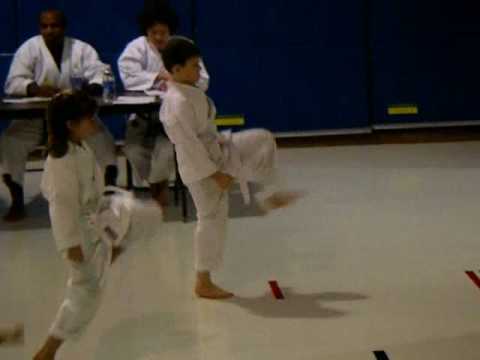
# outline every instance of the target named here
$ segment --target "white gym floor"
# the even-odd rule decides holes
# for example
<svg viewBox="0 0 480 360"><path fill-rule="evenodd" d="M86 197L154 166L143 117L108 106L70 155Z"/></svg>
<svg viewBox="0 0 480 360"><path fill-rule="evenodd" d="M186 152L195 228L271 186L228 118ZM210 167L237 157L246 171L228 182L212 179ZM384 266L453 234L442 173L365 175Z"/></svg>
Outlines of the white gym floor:
<svg viewBox="0 0 480 360"><path fill-rule="evenodd" d="M280 150L283 179L295 189L306 190L309 195L293 207L266 217L258 217L254 208L244 209L239 194L233 194L230 226L224 268L215 279L238 296L230 301L218 302L196 299L192 292L194 276L192 246L193 222L181 223L178 209L172 209L165 223L158 222L158 213L148 207L137 214L135 239L128 251L112 268L102 307L85 335L78 342L66 343L57 359L80 360L307 360L480 360L480 290L464 271L474 271L480 277L480 142L457 143L327 147ZM47 204L38 196L41 173L28 173L26 186L29 220L14 226L0 223L0 327L23 322L26 334L25 345L16 347L0 347L0 360L30 359L43 341L63 296L67 273L56 251L49 226ZM284 301L275 299L268 284L276 280L285 297ZM0 186L0 211L6 210L6 190Z"/></svg>

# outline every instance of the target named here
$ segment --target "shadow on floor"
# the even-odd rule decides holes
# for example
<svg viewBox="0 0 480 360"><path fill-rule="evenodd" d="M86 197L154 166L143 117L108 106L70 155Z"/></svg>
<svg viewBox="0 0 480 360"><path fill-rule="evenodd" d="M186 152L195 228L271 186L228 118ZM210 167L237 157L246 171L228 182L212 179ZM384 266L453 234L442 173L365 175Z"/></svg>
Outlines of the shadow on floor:
<svg viewBox="0 0 480 360"><path fill-rule="evenodd" d="M362 294L343 292L330 292L307 294L296 293L292 288L281 288L285 298L284 300L277 300L268 292L261 296L252 298L248 298L236 297L229 301L232 305L239 306L251 314L257 316L269 318L313 319L324 318L335 318L345 316L348 312L335 309L326 305L338 302L350 302L364 300L369 298Z"/></svg>

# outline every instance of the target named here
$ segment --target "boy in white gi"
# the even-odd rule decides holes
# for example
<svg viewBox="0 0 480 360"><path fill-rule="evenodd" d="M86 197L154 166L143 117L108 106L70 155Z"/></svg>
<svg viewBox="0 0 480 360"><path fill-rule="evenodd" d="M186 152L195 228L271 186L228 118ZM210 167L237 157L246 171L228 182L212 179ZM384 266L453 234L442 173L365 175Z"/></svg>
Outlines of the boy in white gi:
<svg viewBox="0 0 480 360"><path fill-rule="evenodd" d="M34 358L36 360L53 360L63 342L81 335L93 318L99 306L106 266L121 253L121 248L109 246L108 242L101 240L90 219L96 213L99 203L102 185L98 180L96 160L93 153L84 141L99 130L95 118L97 103L84 92L75 92L56 95L49 106L48 123L48 153L41 185L42 193L49 202L49 210L53 234L58 250L65 260L70 272L65 298L50 329L48 338Z"/></svg>
<svg viewBox="0 0 480 360"><path fill-rule="evenodd" d="M174 79L169 83L160 114L160 118L177 154L180 175L192 195L197 211L198 221L194 239L196 275L195 293L200 297L212 299L225 299L234 295L214 284L211 279L211 272L218 269L222 262L228 215L228 190L234 180L239 182L246 202L250 201L247 182L254 182L266 185L271 184L275 177L276 145L273 135L265 130L251 130L232 134L219 134L214 123L216 112L215 106L202 90L195 86L200 78L201 65L201 55L199 49L188 39L171 39L162 55L165 66ZM296 200L299 194L291 192L271 192L269 196L259 199L260 205L267 210L284 207Z"/></svg>
<svg viewBox="0 0 480 360"><path fill-rule="evenodd" d="M71 79L75 76L81 77L87 81L86 89L92 96L98 96L102 94L102 75L105 65L101 62L95 49L89 45L79 40L65 36L67 25L67 19L61 11L55 10L46 10L40 16L40 34L26 41L17 51L12 62L5 86L5 93L10 96L33 97L51 97L63 90L72 89ZM12 200L11 206L3 220L11 222L19 221L25 217L23 184L26 163L29 154L42 141L44 134L44 119L18 119L13 121L0 138L0 160L3 171L3 180L10 192ZM99 132L87 139L104 171L106 184L112 185L116 182L117 170L114 139L105 127L99 121Z"/></svg>

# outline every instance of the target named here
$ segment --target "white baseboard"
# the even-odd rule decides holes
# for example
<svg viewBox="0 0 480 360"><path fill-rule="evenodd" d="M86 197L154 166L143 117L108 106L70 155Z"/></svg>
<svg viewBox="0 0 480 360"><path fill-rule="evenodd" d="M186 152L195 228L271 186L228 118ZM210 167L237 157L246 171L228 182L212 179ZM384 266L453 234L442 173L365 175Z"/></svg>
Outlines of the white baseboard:
<svg viewBox="0 0 480 360"><path fill-rule="evenodd" d="M274 132L275 137L280 138L310 137L315 136L326 136L345 135L366 134L371 133L377 130L392 130L411 129L432 128L453 127L480 126L480 120L476 121L455 121L433 122L404 123L392 124L375 124L370 127L343 129L322 130L306 131L280 132Z"/></svg>
<svg viewBox="0 0 480 360"><path fill-rule="evenodd" d="M480 126L480 121L450 121L446 122L427 122L411 123L389 124L377 124L373 125L373 130L383 130L406 129L432 128L451 127L477 126Z"/></svg>
<svg viewBox="0 0 480 360"><path fill-rule="evenodd" d="M340 129L327 130L309 131L285 132L274 132L275 137L280 138L290 138L301 137L324 136L345 135L366 134L372 132L372 128L368 127L362 128Z"/></svg>

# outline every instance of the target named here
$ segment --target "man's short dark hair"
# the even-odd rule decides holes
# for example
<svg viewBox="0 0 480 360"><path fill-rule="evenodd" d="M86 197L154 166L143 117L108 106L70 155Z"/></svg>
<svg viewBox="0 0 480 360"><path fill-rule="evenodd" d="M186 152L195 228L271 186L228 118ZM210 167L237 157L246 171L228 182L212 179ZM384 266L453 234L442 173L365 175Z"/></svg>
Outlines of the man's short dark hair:
<svg viewBox="0 0 480 360"><path fill-rule="evenodd" d="M162 53L162 58L166 69L171 73L175 65L179 65L184 66L189 59L197 57L201 57L201 53L199 48L190 40L185 38L179 37L175 37L170 40L165 48Z"/></svg>
<svg viewBox="0 0 480 360"><path fill-rule="evenodd" d="M46 10L45 10L40 13L39 20L45 15L48 14L53 14L58 17L61 26L65 29L66 29L68 25L68 21L66 16L64 12L62 10L56 9L48 9Z"/></svg>
<svg viewBox="0 0 480 360"><path fill-rule="evenodd" d="M141 32L146 35L150 28L157 24L162 24L167 26L171 34L176 33L179 25L179 19L173 8L170 5L167 0L146 0L143 8L141 12L138 16L138 23L140 27Z"/></svg>

